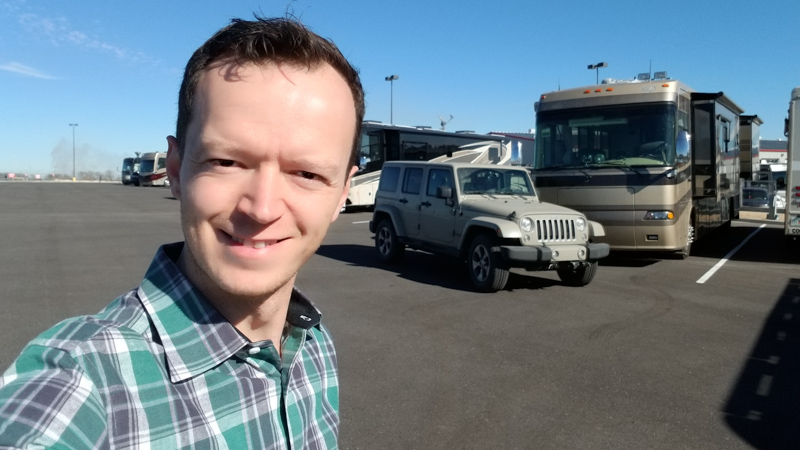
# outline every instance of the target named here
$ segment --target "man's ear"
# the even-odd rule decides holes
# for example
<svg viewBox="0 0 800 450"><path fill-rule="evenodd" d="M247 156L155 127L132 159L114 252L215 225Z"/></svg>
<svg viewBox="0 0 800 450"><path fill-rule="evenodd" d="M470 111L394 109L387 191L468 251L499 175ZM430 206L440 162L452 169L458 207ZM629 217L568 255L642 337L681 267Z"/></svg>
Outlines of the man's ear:
<svg viewBox="0 0 800 450"><path fill-rule="evenodd" d="M181 158L178 149L178 144L177 139L173 136L167 136L168 147L167 158L167 164L166 168L172 194L176 199L181 200L181 195L180 173L181 165Z"/></svg>
<svg viewBox="0 0 800 450"><path fill-rule="evenodd" d="M346 202L349 191L350 183L353 176L358 170L360 168L357 166L353 166L350 170L350 172L345 181L343 190L342 195L340 199L339 206L335 211L331 220L331 222L335 221L338 217Z"/></svg>

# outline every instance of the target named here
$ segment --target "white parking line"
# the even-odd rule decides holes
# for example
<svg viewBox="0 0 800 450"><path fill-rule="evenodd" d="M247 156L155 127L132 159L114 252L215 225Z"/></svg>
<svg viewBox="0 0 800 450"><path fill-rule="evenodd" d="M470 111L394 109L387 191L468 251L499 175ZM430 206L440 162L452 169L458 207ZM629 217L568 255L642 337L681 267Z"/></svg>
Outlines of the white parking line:
<svg viewBox="0 0 800 450"><path fill-rule="evenodd" d="M371 221L356 221L351 223L355 224L361 224L368 223Z"/></svg>
<svg viewBox="0 0 800 450"><path fill-rule="evenodd" d="M722 267L727 261L759 231L767 225L763 224L756 229L736 247L732 250L722 259L699 279L698 279L696 283L701 284L705 283L714 273Z"/></svg>

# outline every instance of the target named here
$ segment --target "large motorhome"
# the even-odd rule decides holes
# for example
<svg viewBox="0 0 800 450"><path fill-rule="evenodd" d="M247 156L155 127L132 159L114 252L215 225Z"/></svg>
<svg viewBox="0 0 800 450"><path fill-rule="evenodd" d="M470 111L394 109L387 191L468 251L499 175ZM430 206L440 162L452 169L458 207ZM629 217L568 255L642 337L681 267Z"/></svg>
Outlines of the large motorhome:
<svg viewBox="0 0 800 450"><path fill-rule="evenodd" d="M131 177L134 172L139 172L140 166L140 157L129 157L124 159L122 164L121 177L122 183L125 185L132 184L133 182Z"/></svg>
<svg viewBox="0 0 800 450"><path fill-rule="evenodd" d="M756 115L740 115L740 150L741 168L740 177L745 180L755 180L755 174L761 170L759 162L760 160L760 126L764 122Z"/></svg>
<svg viewBox="0 0 800 450"><path fill-rule="evenodd" d="M785 234L795 240L800 239L800 86L792 90L789 111L789 115L786 121L785 133L788 138L787 148L786 191L785 212L784 216L785 224Z"/></svg>
<svg viewBox="0 0 800 450"><path fill-rule="evenodd" d="M168 180L166 170L166 158L167 154L164 152L154 152L152 153L145 153L141 155L139 175L139 184L142 186L164 186L168 185Z"/></svg>
<svg viewBox="0 0 800 450"><path fill-rule="evenodd" d="M511 162L511 152L506 149L503 136L478 134L473 132L450 132L423 127L390 125L374 121L365 121L362 125L362 132L360 140L359 170L352 178L345 207L373 207L383 162L400 160L423 161L443 161L502 164Z"/></svg>
<svg viewBox="0 0 800 450"><path fill-rule="evenodd" d="M613 250L674 252L684 257L689 255L692 242L715 228L728 224L739 214L740 197L739 117L743 110L722 93L701 93L676 80L663 79L643 82L616 82L543 94L536 105L537 117L535 162L532 168L535 184L542 200L576 209L604 226L606 236L598 240L609 244Z"/></svg>

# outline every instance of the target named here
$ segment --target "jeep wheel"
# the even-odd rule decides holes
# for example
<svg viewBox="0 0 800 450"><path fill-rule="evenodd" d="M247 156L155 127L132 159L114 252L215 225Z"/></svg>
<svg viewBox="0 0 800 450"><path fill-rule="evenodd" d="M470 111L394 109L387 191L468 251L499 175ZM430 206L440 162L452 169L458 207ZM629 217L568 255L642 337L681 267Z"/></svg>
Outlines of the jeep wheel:
<svg viewBox="0 0 800 450"><path fill-rule="evenodd" d="M468 266L470 278L474 286L479 290L485 292L495 292L503 289L507 282L509 275L509 270L504 265L498 249L494 241L489 236L481 234L475 237L471 244L468 259Z"/></svg>
<svg viewBox="0 0 800 450"><path fill-rule="evenodd" d="M405 248L399 241L390 219L385 219L380 222L376 231L375 242L375 246L378 252L380 261L385 262L395 262L402 258Z"/></svg>
<svg viewBox="0 0 800 450"><path fill-rule="evenodd" d="M574 264L568 263L559 266L556 270L559 277L563 283L569 286L584 286L589 284L594 277L597 269L598 263L596 260L591 262L582 262Z"/></svg>

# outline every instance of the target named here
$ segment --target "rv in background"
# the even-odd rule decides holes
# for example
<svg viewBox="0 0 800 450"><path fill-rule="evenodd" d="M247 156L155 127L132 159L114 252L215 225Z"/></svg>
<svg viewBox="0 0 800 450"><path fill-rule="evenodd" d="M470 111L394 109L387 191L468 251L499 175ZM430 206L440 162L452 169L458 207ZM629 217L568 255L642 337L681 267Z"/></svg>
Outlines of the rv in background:
<svg viewBox="0 0 800 450"><path fill-rule="evenodd" d="M132 178L132 174L139 172L140 161L140 157L129 157L124 159L122 164L121 177L122 183L125 185L133 184L137 185Z"/></svg>
<svg viewBox="0 0 800 450"><path fill-rule="evenodd" d="M785 208L784 221L785 234L796 241L800 238L800 86L792 90L789 113L785 126L785 133L788 138L787 149L787 159L785 180Z"/></svg>
<svg viewBox="0 0 800 450"><path fill-rule="evenodd" d="M620 82L606 80L600 85L551 92L542 95L536 105L537 117L535 162L532 169L535 185L542 200L575 209L603 225L606 235L597 241L609 243L612 250L674 252L683 257L689 256L692 241L717 228L728 224L737 217L741 204L739 131L742 109L721 92L709 93L696 92L684 83L666 78L666 74L656 73L657 80Z"/></svg>
<svg viewBox="0 0 800 450"><path fill-rule="evenodd" d="M384 124L376 121L363 121L360 140L359 161L359 171L352 177L345 207L373 207L383 164L388 161L442 161L499 164L511 164L511 153L503 143L503 136L485 135L467 131L448 132L427 127L416 127Z"/></svg>
<svg viewBox="0 0 800 450"><path fill-rule="evenodd" d="M740 178L747 180L755 180L754 174L760 170L760 143L759 134L760 126L764 122L756 115L740 115L740 151L741 167Z"/></svg>
<svg viewBox="0 0 800 450"><path fill-rule="evenodd" d="M138 181L139 185L144 186L169 186L166 170L166 159L167 153L163 152L156 152L154 153L144 153L141 157Z"/></svg>

